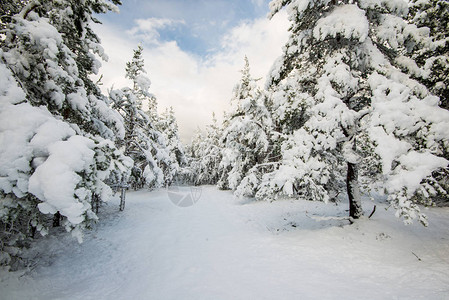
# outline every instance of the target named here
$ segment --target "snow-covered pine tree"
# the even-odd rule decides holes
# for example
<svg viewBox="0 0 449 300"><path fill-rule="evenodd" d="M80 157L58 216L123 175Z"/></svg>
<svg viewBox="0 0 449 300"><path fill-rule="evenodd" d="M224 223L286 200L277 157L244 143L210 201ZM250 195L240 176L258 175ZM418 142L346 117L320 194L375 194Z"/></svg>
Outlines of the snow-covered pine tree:
<svg viewBox="0 0 449 300"><path fill-rule="evenodd" d="M145 112L149 119L149 122L147 128L147 134L150 138L150 147L154 157L157 157L157 164L164 177L163 183L159 180L161 175L158 171L158 175L150 186L151 187L157 187L170 184L173 178L172 171L177 168L173 168L173 163L169 149L167 147L168 142L167 137L163 132L162 126L164 122L158 112L158 105L156 97L153 95L149 95L146 99L147 109Z"/></svg>
<svg viewBox="0 0 449 300"><path fill-rule="evenodd" d="M204 134L202 130L198 127L195 131L189 145L186 145L186 153L188 174L186 174L185 181L191 184L197 184L198 181L199 171L201 167L200 164L199 153L199 148L201 144L204 139Z"/></svg>
<svg viewBox="0 0 449 300"><path fill-rule="evenodd" d="M281 145L282 161L277 171L266 174L256 196L260 198L282 194L292 196L296 194L308 199L328 201L338 189L341 182L345 180L350 204L350 217L355 218L362 216L358 176L359 167L386 190L392 204L397 210L397 216L403 216L406 223L417 217L425 224L426 220L416 203L427 203L429 193L445 192L433 176L436 171L446 168L449 162L441 156L449 147L449 117L446 111L438 107L438 98L429 94L428 90L392 64L397 56L394 48L424 45L428 37L420 29L404 20L407 14L407 2L400 0L319 1L305 0L299 1L277 0L270 3L272 16L286 5L292 25L290 29L291 35L284 51L284 55L276 61L268 81L268 86L275 90L293 81L302 107L306 109L299 114L297 122L301 125Z"/></svg>
<svg viewBox="0 0 449 300"><path fill-rule="evenodd" d="M440 97L440 106L449 110L449 14L449 1L445 0L410 0L410 8L409 21L419 27L425 32L429 32L431 40L426 46L419 49L407 49L406 55L411 56L416 63L411 65L414 68L406 68L409 72L429 89L434 94Z"/></svg>
<svg viewBox="0 0 449 300"><path fill-rule="evenodd" d="M155 125L149 122L146 128L146 136L148 137L147 144L149 153L151 154L155 161L151 161L144 170L143 176L145 176L147 185L150 188L155 188L165 186L172 181L167 181L168 177L165 176L169 173L170 167L172 164L170 153L167 147L167 142L164 135L160 130L157 124Z"/></svg>
<svg viewBox="0 0 449 300"><path fill-rule="evenodd" d="M254 154L256 158L254 162L246 173L234 192L237 197L254 197L261 183L263 175L274 170L279 164L279 145L284 135L276 131L275 131L273 126L276 125L276 121L273 121L273 115L271 109L273 109L270 99L270 92L265 91L261 91L260 95L253 110L249 110L246 115L253 122L254 128L248 130L254 130L255 134L257 137L251 146L251 142L248 151L255 151Z"/></svg>
<svg viewBox="0 0 449 300"><path fill-rule="evenodd" d="M109 0L105 1L91 0L82 1L74 0L65 0L61 1L44 1L51 2L54 8L48 12L49 19L63 36L65 43L76 55L75 59L79 72L79 77L83 82L88 94L100 94L98 86L91 80L89 76L97 73L101 65L94 57L94 53L107 61L107 56L100 44L99 38L91 28L91 23L101 23L92 15L104 13L111 11L118 12L117 5L121 4L121 0ZM42 6L37 9L47 9Z"/></svg>
<svg viewBox="0 0 449 300"><path fill-rule="evenodd" d="M312 97L300 90L297 80L293 75L275 85L271 86L265 91L267 99L265 103L271 115L272 121L272 130L270 134L269 144L269 153L265 163L261 165L261 173L258 177L264 177L264 179L259 181L259 186L255 186L253 192L257 194L257 198L270 198L278 193L272 190L270 185L275 184L271 179L272 172L280 166L283 151L282 146L286 144L288 140L294 132L302 127L308 118L311 106L314 102ZM276 172L276 174L281 175L289 176L286 172ZM296 189L293 185L289 187ZM286 188L290 185L282 186Z"/></svg>
<svg viewBox="0 0 449 300"><path fill-rule="evenodd" d="M161 119L158 113L158 105L156 97L153 95L151 95L147 100L147 109L145 112L149 118L151 124L159 124L161 120ZM157 125L157 127L160 127L160 125Z"/></svg>
<svg viewBox="0 0 449 300"><path fill-rule="evenodd" d="M125 87L119 90L110 90L109 95L112 102L112 106L122 117L124 121L125 131L124 138L117 142L122 147L125 154L133 159L134 162L129 183L136 189L141 188L146 184L150 187L158 187L163 185L164 181L164 175L159 163L166 161L169 165L169 155L167 152L164 138L157 128L157 124L152 124L149 115L142 110L142 103L155 97L149 91L151 82L145 74L144 63L142 56L143 47L139 46L134 51L132 60L126 64L126 78L130 79L133 83L133 88Z"/></svg>
<svg viewBox="0 0 449 300"><path fill-rule="evenodd" d="M81 240L81 230L98 219L92 208L92 202L108 200L112 192L106 183L126 175L131 163L115 146L113 129L119 136L124 130L120 116L109 108L102 95L88 88L82 74L91 74L99 63L94 57L92 36L84 33L89 30L92 11L103 12L116 8L112 2L26 1L13 1L8 3L1 2L1 11L8 13L2 16L2 33L0 55L0 107L0 140L9 142L0 144L0 194L2 263L8 263L10 256L4 253L17 253L14 248L27 236L33 236L36 231L45 234L50 216L59 213L65 228ZM89 44L84 63L78 63L79 49L72 47L74 36L63 32L61 23L79 25L78 42L83 45ZM83 14L70 13L71 4L83 10ZM58 20L53 19L55 15L59 15ZM102 49L96 43L95 49Z"/></svg>
<svg viewBox="0 0 449 300"><path fill-rule="evenodd" d="M222 144L221 146L222 131L215 116L214 112L212 118L212 123L206 127L206 129L204 133L198 130L193 139L190 148L190 155L189 159L191 168L195 178L194 180L194 184L216 184L219 179L219 168L222 157Z"/></svg>
<svg viewBox="0 0 449 300"><path fill-rule="evenodd" d="M99 133L104 137L114 139L114 132L123 131L120 119L109 111L104 98L89 76L97 73L101 63L96 59L95 54L99 54L102 59L107 60L98 38L89 26L96 20L92 16L92 12L101 13L110 10L117 11L115 3L121 3L115 0L111 1L87 1L83 4L78 1L62 0L64 1L15 1L23 6L21 12L10 18L10 22L3 45L7 48L16 43L15 47L3 55L4 61L10 65L13 73L32 94L29 101L34 105L45 105L54 114L62 117L69 122L78 124L83 131L88 132ZM61 68L64 73L57 73ZM47 83L41 87L42 82Z"/></svg>
<svg viewBox="0 0 449 300"><path fill-rule="evenodd" d="M165 111L161 116L161 119L159 123L159 127L165 138L167 149L169 153L170 157L170 164L166 171L165 182L166 185L170 185L176 178L179 174L182 178L183 169L186 165L187 162L184 147L179 137L178 132L178 127L173 107L169 107Z"/></svg>
<svg viewBox="0 0 449 300"><path fill-rule="evenodd" d="M449 1L445 0L430 0L422 1L412 0L409 4L410 13L408 18L411 23L417 25L422 31L430 33L430 37L425 46L417 49L405 49L408 51L403 51L405 56L411 57L416 63L403 66L402 61L408 62L405 58L399 59L399 66L409 73L423 84L434 94L440 97L440 106L449 110L449 5ZM449 189L449 174L446 169L442 169L435 173L434 176L447 192ZM437 195L433 195L432 199L435 203L448 205L449 197L445 194L437 193ZM445 152L444 157L449 160L449 153Z"/></svg>
<svg viewBox="0 0 449 300"><path fill-rule="evenodd" d="M222 144L223 142L222 159L220 166L220 172L221 176L218 184L220 188L235 190L249 171L253 167L264 162L267 155L268 147L269 143L268 139L271 123L271 119L264 102L265 98L264 95L257 86L257 80L251 77L248 59L245 56L245 65L241 72L243 73L240 81L234 89L234 94L231 100L232 110L228 115L229 119L224 121L226 125L223 131ZM245 182L245 187L249 184Z"/></svg>

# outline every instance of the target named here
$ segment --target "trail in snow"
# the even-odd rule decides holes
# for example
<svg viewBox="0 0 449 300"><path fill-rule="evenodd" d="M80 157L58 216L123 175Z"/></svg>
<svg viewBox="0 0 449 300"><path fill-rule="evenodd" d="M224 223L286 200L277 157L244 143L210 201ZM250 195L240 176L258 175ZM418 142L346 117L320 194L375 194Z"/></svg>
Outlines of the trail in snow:
<svg viewBox="0 0 449 300"><path fill-rule="evenodd" d="M406 226L392 216L392 212L379 209L371 220L362 220L350 226L343 220L324 218L328 216L345 216L345 204L336 205L301 201L254 202L234 199L230 192L219 191L214 187L204 187L201 199L192 207L177 207L170 202L165 190L150 192L141 191L128 193L126 210L122 213L111 213L119 207L114 202L105 208L99 226L87 234L84 243L80 245L65 235L41 239L30 253L39 253L40 263L36 268L20 277L15 274L1 273L0 299L361 299L446 299L449 294L449 208L435 208L428 211L431 227L425 228L418 224ZM371 209L373 204L366 201L365 208Z"/></svg>

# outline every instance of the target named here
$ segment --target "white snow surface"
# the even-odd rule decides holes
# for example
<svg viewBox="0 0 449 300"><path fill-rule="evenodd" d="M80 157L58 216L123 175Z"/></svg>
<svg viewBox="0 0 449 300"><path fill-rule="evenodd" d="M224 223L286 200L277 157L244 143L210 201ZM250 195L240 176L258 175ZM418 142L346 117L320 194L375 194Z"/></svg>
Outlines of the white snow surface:
<svg viewBox="0 0 449 300"><path fill-rule="evenodd" d="M317 21L317 23L313 31L313 35L315 39L322 40L329 36L335 38L337 34L341 34L341 36L347 39L355 39L363 42L367 38L369 29L369 24L364 11L362 10L356 5L344 5L336 7L329 15Z"/></svg>
<svg viewBox="0 0 449 300"><path fill-rule="evenodd" d="M129 192L125 211L118 214L118 198L107 204L99 215L101 223L86 234L84 243L80 244L62 232L42 238L26 253L39 263L27 271L13 272L0 271L0 299L362 299L447 299L449 287L449 208L431 208L426 211L431 225L427 228L417 224L405 226L378 199L376 212L371 219L364 218L352 225L345 219L347 203L337 205L294 200L281 200L271 203L265 201L255 202L250 199L240 200L233 197L231 192L219 191L215 187L204 186L200 200L193 207L181 208L170 203L166 190ZM372 210L374 203L366 199L363 203L367 214Z"/></svg>
<svg viewBox="0 0 449 300"><path fill-rule="evenodd" d="M405 15L408 11L408 5L406 0L360 0L359 3L360 6L365 9L368 8L374 9L379 8L385 8L389 11L393 13L395 13L399 15Z"/></svg>

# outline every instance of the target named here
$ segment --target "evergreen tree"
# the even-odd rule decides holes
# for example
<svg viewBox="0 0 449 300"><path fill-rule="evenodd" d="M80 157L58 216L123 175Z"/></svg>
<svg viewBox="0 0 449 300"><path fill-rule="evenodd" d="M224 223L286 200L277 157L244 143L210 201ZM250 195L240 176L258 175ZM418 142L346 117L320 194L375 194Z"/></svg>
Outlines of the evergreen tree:
<svg viewBox="0 0 449 300"><path fill-rule="evenodd" d="M170 164L167 169L165 182L169 185L179 174L183 172L183 167L185 167L187 162L184 148L178 135L178 127L174 111L172 107L171 107L162 114L161 122L160 120L159 124L160 130L163 134L167 145L167 150L170 156Z"/></svg>
<svg viewBox="0 0 449 300"><path fill-rule="evenodd" d="M12 72L29 94L29 100L34 105L45 105L55 115L60 116L69 122L77 124L83 132L98 134L106 138L114 139L114 133L122 130L121 120L108 111L106 100L92 81L89 76L97 72L101 63L96 59L94 54L99 54L103 59L107 59L97 37L90 27L94 20L92 13L103 13L109 10L118 10L114 3L121 3L115 0L110 2L87 1L83 4L78 1L70 1L16 1L24 6L21 12L12 17L3 44L5 49L15 45L3 55L4 62L9 65Z"/></svg>
<svg viewBox="0 0 449 300"><path fill-rule="evenodd" d="M151 124L159 124L160 120L161 120L157 110L158 110L158 105L156 97L153 95L149 95L147 102L148 109L145 111L147 115L149 118ZM157 125L157 127L160 127L160 125Z"/></svg>
<svg viewBox="0 0 449 300"><path fill-rule="evenodd" d="M420 47L426 44L428 39L416 26L408 24L404 17L407 13L407 3L399 0L391 1L299 1L277 0L270 3L272 15L286 5L292 22L290 39L285 48L284 55L275 63L267 85L273 90L280 90L293 81L301 109L293 126L297 126L281 145L282 158L278 169L265 175L256 196L260 198L271 197L282 194L292 196L296 194L308 199L328 201L337 193L342 181L346 181L351 218L359 218L362 214L358 175L359 171L370 175L382 182L398 215L408 222L417 216L425 224L426 220L416 203L427 203L429 193L445 192L435 179L435 171L446 169L448 161L441 157L448 147L448 123L447 112L437 107L438 99L430 94L427 89L395 66L399 53L393 50Z"/></svg>
<svg viewBox="0 0 449 300"><path fill-rule="evenodd" d="M217 184L220 177L219 169L222 158L222 147L221 142L222 134L222 130L218 124L215 114L213 113L212 124L208 125L205 132L198 130L193 139L190 148L190 166L194 175L195 175L194 184Z"/></svg>
<svg viewBox="0 0 449 300"><path fill-rule="evenodd" d="M264 162L267 155L268 145L268 134L271 123L271 119L265 106L263 94L257 86L256 80L251 77L248 60L245 56L245 65L242 71L242 77L240 81L236 86L234 90L234 95L231 101L232 109L223 132L222 142L223 142L222 160L220 164L221 177L218 184L222 188L235 190L239 185L250 169L256 165Z"/></svg>
<svg viewBox="0 0 449 300"><path fill-rule="evenodd" d="M118 142L125 154L134 160L134 165L131 172L130 183L135 189L141 188L146 184L151 187L155 187L162 186L164 181L164 175L159 163L162 159L167 159L166 146L163 138L157 128L157 124L152 124L149 115L142 110L143 102L155 97L149 93L151 81L145 76L144 63L142 56L142 47L139 46L134 52L132 60L126 64L126 78L132 80L133 84L132 88L126 87L119 90L110 90L110 98L113 104L112 107L119 112L124 121L125 131L124 138Z"/></svg>
<svg viewBox="0 0 449 300"><path fill-rule="evenodd" d="M427 87L431 92L440 97L440 106L449 110L449 25L447 21L449 18L449 2L446 0L436 0L420 1L412 0L409 5L410 9L409 22L417 26L424 32L429 32L430 36L429 40L426 46L419 49L412 49L415 51L407 51L406 55L412 58L416 63L407 68L400 64L399 65ZM447 170L441 169L434 176L445 191L449 190L449 183L448 179L449 174ZM447 203L449 200L447 194L439 192L431 196L433 201L439 203ZM445 152L444 157L449 160L449 153ZM407 61L406 58L398 61L400 62L404 60Z"/></svg>
<svg viewBox="0 0 449 300"><path fill-rule="evenodd" d="M158 175L150 186L151 187L156 187L164 185L168 185L172 182L173 176L173 170L178 170L173 164L172 156L168 148L168 139L164 132L164 120L158 113L158 105L156 97L151 94L147 96L146 101L148 108L145 112L149 119L149 122L147 128L147 134L150 138L150 146L153 156L157 158ZM162 177L163 175L163 179L161 182ZM177 124L176 129L177 131Z"/></svg>
<svg viewBox="0 0 449 300"><path fill-rule="evenodd" d="M411 56L416 63L405 69L421 82L434 94L440 97L440 106L449 110L449 26L448 22L449 18L449 2L446 0L430 0L422 1L412 0L410 4L410 10L409 19L411 23L416 25L424 32L429 32L431 40L428 42L427 46L417 51L408 51L408 56Z"/></svg>
<svg viewBox="0 0 449 300"><path fill-rule="evenodd" d="M169 177L169 172L172 162L169 151L167 147L167 142L164 135L160 130L157 124L153 124L149 122L146 127L147 145L148 153L151 154L152 160L148 161L150 163L145 167L143 175L145 176L147 185L150 188L155 188L165 186L171 183L171 179Z"/></svg>
<svg viewBox="0 0 449 300"><path fill-rule="evenodd" d="M201 144L204 139L204 134L199 127L197 128L191 140L190 144L187 145L186 150L187 165L188 173L185 181L191 184L199 184L198 178L200 174L201 164L200 155L200 150Z"/></svg>

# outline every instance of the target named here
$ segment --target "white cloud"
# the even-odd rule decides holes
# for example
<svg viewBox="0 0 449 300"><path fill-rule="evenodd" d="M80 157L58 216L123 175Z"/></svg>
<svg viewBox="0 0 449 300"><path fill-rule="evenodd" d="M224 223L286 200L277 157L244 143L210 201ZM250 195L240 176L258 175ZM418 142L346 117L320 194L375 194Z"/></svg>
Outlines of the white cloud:
<svg viewBox="0 0 449 300"><path fill-rule="evenodd" d="M134 37L134 38L142 40L146 42L153 43L158 42L160 35L158 31L165 28L169 27L173 27L180 24L185 24L184 20L176 20L164 18L155 18L151 18L143 19L137 19L135 22L136 26L127 31L126 33Z"/></svg>
<svg viewBox="0 0 449 300"><path fill-rule="evenodd" d="M281 12L270 21L266 19L257 19L253 21L244 23L231 29L222 39L221 50L204 59L182 50L175 41L165 42L160 42L156 44L143 44L146 70L152 82L151 91L156 95L161 111L170 106L174 107L179 126L180 134L184 142L189 142L195 129L210 123L213 111L219 118L228 107L233 88L240 78L240 72L244 63L243 59L246 54L249 59L253 77L265 77L274 61L282 52L282 48L288 37L287 31L289 23L285 14ZM104 48L110 59L108 63L104 63L100 71L103 75L104 88L109 88L114 84L116 88L130 84L124 77L125 62L132 58L133 50L141 40L137 40L135 36L119 35L112 25L103 25L95 29L100 37ZM136 27L141 31L145 28L151 30L171 25L162 19L159 26L157 22L139 22ZM159 36L153 33L154 38Z"/></svg>

